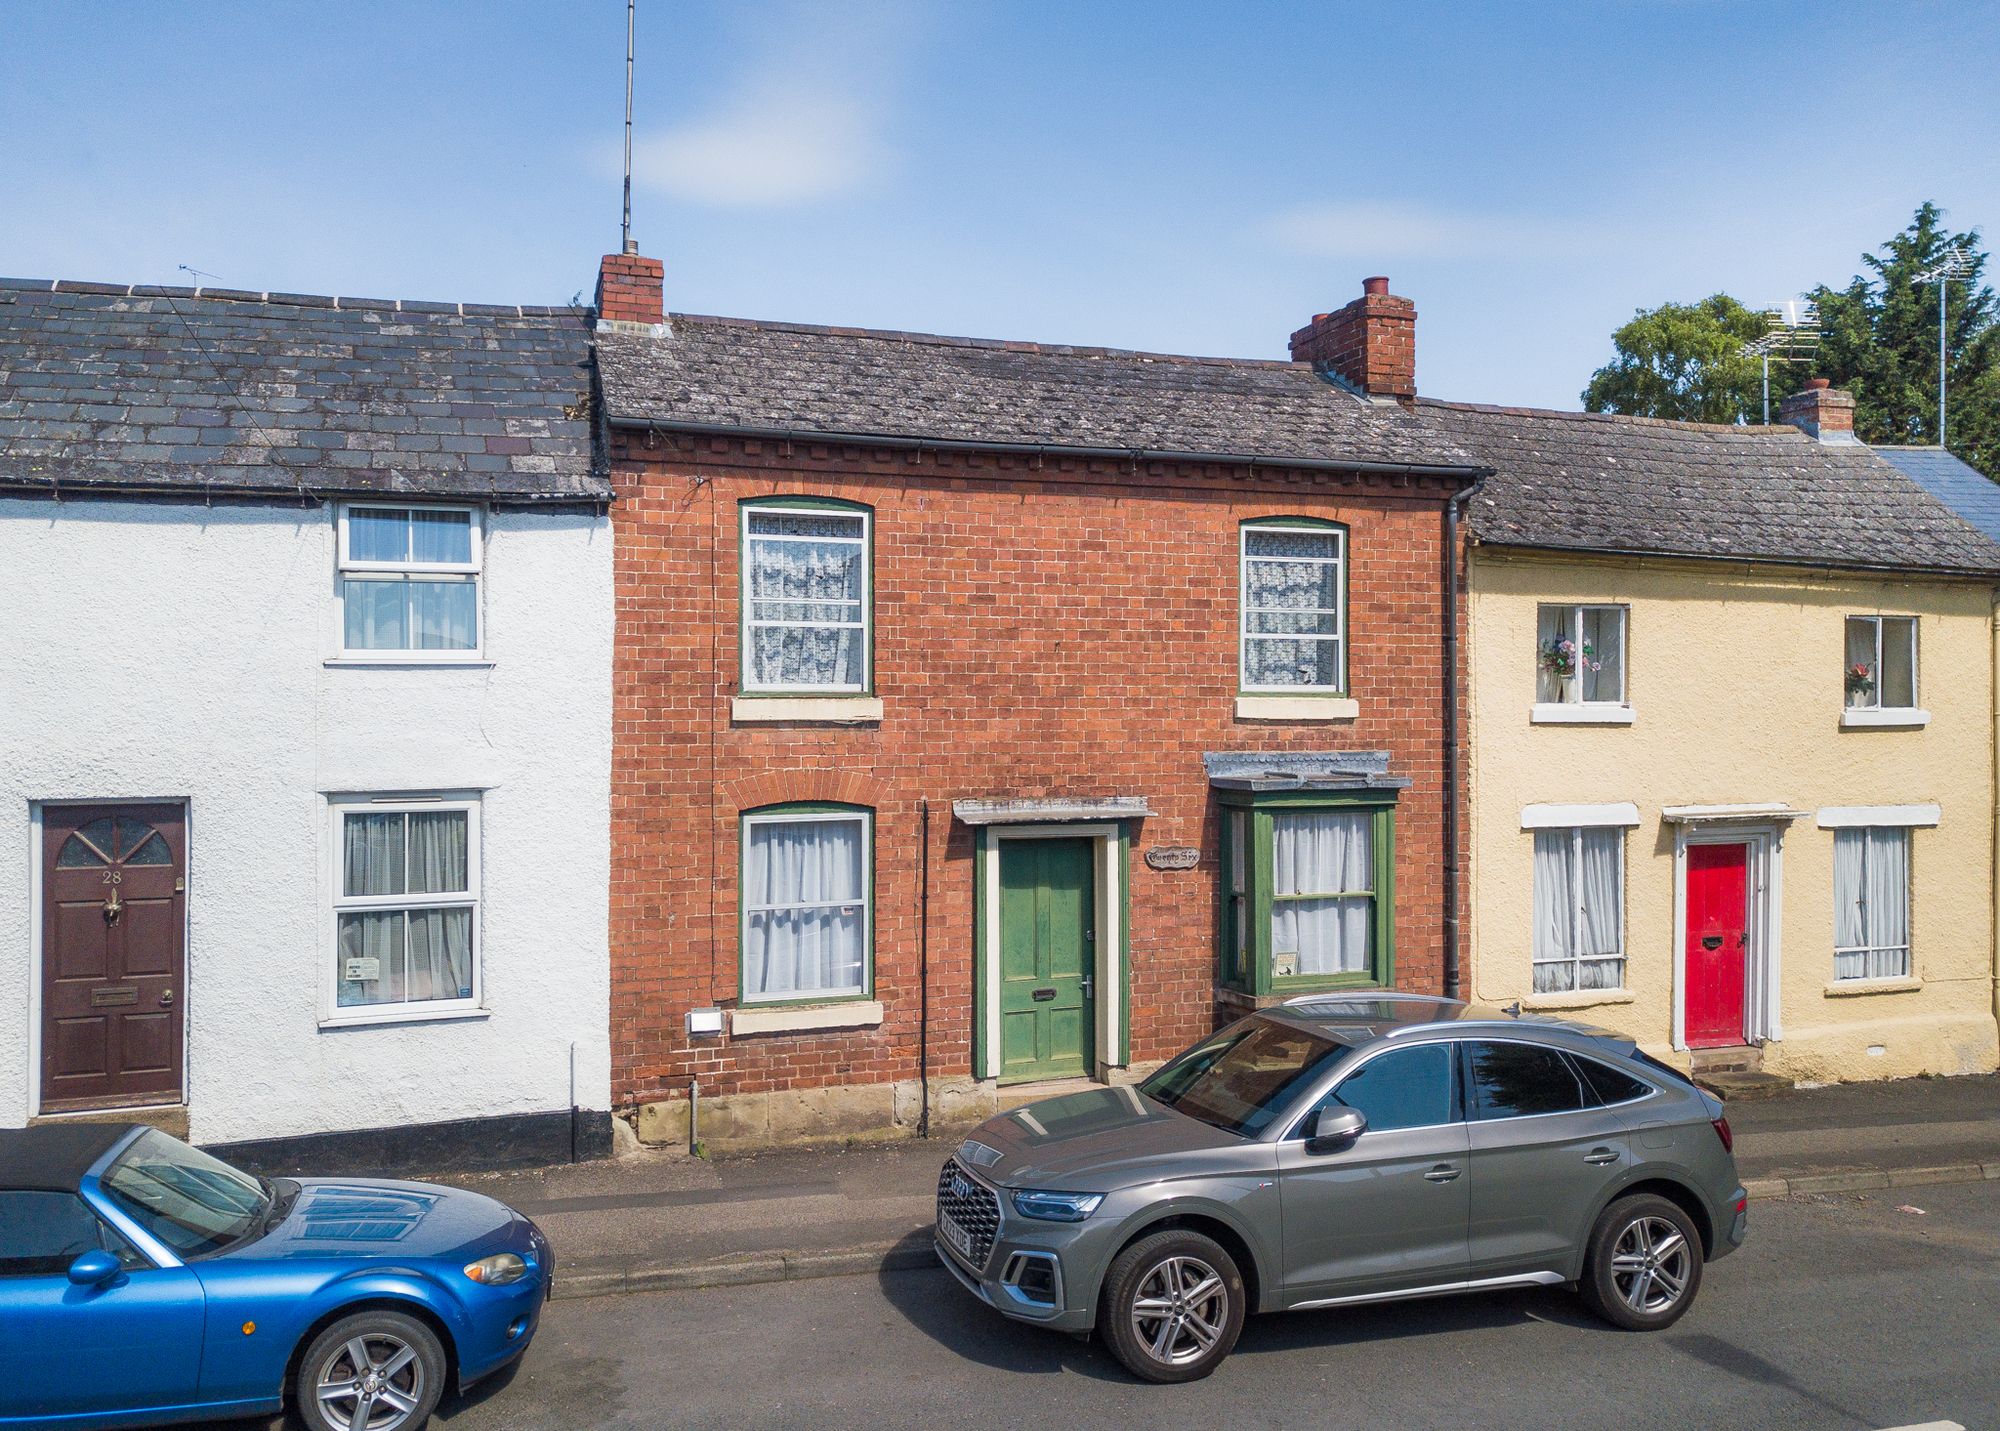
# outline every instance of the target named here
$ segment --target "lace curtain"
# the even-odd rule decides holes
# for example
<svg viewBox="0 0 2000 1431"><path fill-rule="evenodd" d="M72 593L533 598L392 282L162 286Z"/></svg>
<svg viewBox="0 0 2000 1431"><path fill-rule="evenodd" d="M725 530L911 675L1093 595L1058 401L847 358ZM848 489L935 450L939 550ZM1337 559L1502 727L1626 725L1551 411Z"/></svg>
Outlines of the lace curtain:
<svg viewBox="0 0 2000 1431"><path fill-rule="evenodd" d="M1341 578L1339 533L1247 528L1244 533L1243 600L1244 610L1243 683L1246 688L1274 687L1335 688L1340 684L1339 610Z"/></svg>
<svg viewBox="0 0 2000 1431"><path fill-rule="evenodd" d="M823 687L859 689L863 683L865 523L860 516L751 513L749 517L746 555L750 604L748 635L750 676L753 686L772 688Z"/></svg>
<svg viewBox="0 0 2000 1431"><path fill-rule="evenodd" d="M471 997L472 992L471 907L419 907L343 912L339 919L340 979L338 1001L343 1006ZM465 893L469 887L469 818L463 811L347 815L344 820L343 891L346 896L429 896ZM348 978L349 960L360 959L374 978Z"/></svg>
<svg viewBox="0 0 2000 1431"><path fill-rule="evenodd" d="M1876 827L1835 830L1834 846L1835 876L1835 979L1907 977L1910 971L1908 864L1908 830L1900 828Z"/></svg>
<svg viewBox="0 0 2000 1431"><path fill-rule="evenodd" d="M1313 812L1275 815L1273 820L1272 947L1274 956L1296 955L1298 976L1366 972L1371 966L1370 928L1373 900L1373 815L1363 812Z"/></svg>
<svg viewBox="0 0 2000 1431"><path fill-rule="evenodd" d="M867 916L863 879L864 821L849 818L821 821L758 821L748 825L744 897L746 913L742 996L747 999L849 994L863 990Z"/></svg>
<svg viewBox="0 0 2000 1431"><path fill-rule="evenodd" d="M1540 993L1619 988L1623 984L1621 855L1623 832L1612 828L1537 830L1534 839L1533 932L1534 991Z"/></svg>

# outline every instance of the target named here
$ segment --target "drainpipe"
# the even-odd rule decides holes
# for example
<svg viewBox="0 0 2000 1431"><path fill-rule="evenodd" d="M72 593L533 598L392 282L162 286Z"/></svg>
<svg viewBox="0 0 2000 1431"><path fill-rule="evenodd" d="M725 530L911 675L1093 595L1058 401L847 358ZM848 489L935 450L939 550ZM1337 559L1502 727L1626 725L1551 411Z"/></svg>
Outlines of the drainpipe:
<svg viewBox="0 0 2000 1431"><path fill-rule="evenodd" d="M2000 588L1994 591L1989 634L1992 659L1989 664L1990 709L1988 754L1992 778L1990 793L1992 805L1989 820L1989 835L1991 843L1989 867L1993 880L1991 994L1996 1027L2000 1029Z"/></svg>
<svg viewBox="0 0 2000 1431"><path fill-rule="evenodd" d="M928 981L929 865L930 813L927 797L920 797L920 879L919 902L920 1006L919 1063L921 1102L917 1136L924 1138L930 1137L930 1105L928 1071L929 988Z"/></svg>
<svg viewBox="0 0 2000 1431"><path fill-rule="evenodd" d="M1443 863L1443 996L1454 999L1462 997L1461 934L1459 914L1460 858L1460 764L1459 600L1460 517L1463 506L1482 489L1488 473L1482 471L1470 485L1449 497L1443 515L1444 754L1443 773L1444 812Z"/></svg>

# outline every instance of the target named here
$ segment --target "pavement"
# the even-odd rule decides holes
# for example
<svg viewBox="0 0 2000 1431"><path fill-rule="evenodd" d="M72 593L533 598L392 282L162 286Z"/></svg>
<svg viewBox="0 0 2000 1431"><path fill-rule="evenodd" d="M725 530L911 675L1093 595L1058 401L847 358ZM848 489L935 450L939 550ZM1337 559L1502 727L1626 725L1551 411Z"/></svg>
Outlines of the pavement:
<svg viewBox="0 0 2000 1431"><path fill-rule="evenodd" d="M667 1289L737 1285L924 1267L933 1263L929 1232L938 1170L959 1139L955 1135L929 1140L780 1153L713 1161L651 1150L617 1160L508 1173L439 1176L437 1180L495 1195L534 1219L552 1239L558 1262L556 1296L566 1298ZM2000 1179L2000 1075L1838 1085L1727 1105L1739 1168L1754 1199Z"/></svg>
<svg viewBox="0 0 2000 1431"><path fill-rule="evenodd" d="M1925 1425L1980 1430L2000 1425L2000 1179L1889 1194L1811 1194L1754 1203L1750 1239L1740 1252L1708 1265L1695 1305L1672 1329L1642 1336L1610 1329L1559 1288L1251 1318L1234 1354L1205 1382L1155 1387L1130 1379L1098 1344L1006 1321L967 1294L940 1268L554 1302L519 1369L443 1406L439 1431L640 1431L745 1426L825 1431L1049 1424L1076 1431L1105 1427L1562 1427L1566 1431L1681 1431L1693 1426L1778 1431L1869 1431Z"/></svg>

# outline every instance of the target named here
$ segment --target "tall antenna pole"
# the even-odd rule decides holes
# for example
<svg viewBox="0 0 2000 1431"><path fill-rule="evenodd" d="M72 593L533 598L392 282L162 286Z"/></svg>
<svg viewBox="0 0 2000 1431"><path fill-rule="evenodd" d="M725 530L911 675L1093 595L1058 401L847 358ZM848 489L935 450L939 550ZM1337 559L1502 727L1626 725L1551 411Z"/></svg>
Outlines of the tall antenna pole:
<svg viewBox="0 0 2000 1431"><path fill-rule="evenodd" d="M631 235L632 131L635 14L637 0L628 0L626 73L625 83L623 205L622 228L622 252L626 254L637 253L636 244Z"/></svg>
<svg viewBox="0 0 2000 1431"><path fill-rule="evenodd" d="M1914 281L1918 283L1937 281L1939 291L1939 377L1937 445L1943 449L1946 439L1947 337L1946 303L1949 282L1955 279L1969 279L1973 273L1973 259L1968 249L1952 249L1934 266L1917 275Z"/></svg>

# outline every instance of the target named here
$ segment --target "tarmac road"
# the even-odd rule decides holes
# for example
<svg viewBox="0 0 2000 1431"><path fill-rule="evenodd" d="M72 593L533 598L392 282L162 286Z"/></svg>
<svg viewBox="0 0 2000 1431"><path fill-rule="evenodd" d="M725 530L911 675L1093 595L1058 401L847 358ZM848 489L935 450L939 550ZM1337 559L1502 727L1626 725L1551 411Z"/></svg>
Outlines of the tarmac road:
<svg viewBox="0 0 2000 1431"><path fill-rule="evenodd" d="M1152 1388L1129 1379L1098 1346L1002 1321L938 1269L552 1302L531 1352L510 1379L445 1406L437 1423L450 1431L761 1426L810 1428L984 1427L1365 1427L1788 1428L1884 1428L1953 1421L1973 1431L2000 1426L2000 1180L1753 1203L1749 1245L1710 1268L1697 1306L1669 1332L1645 1337L1606 1328L1559 1289L1252 1319L1234 1355L1205 1383Z"/></svg>

